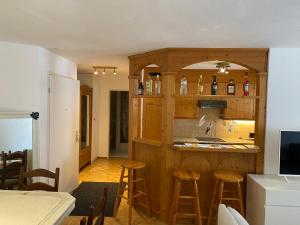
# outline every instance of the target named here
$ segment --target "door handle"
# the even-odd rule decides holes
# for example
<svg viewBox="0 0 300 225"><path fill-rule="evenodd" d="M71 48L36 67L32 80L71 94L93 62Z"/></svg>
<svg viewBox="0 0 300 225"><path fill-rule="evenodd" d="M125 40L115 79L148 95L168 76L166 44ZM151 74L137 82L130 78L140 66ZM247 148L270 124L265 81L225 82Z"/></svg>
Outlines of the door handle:
<svg viewBox="0 0 300 225"><path fill-rule="evenodd" d="M75 138L75 143L79 143L80 139L80 133L77 129L76 131Z"/></svg>

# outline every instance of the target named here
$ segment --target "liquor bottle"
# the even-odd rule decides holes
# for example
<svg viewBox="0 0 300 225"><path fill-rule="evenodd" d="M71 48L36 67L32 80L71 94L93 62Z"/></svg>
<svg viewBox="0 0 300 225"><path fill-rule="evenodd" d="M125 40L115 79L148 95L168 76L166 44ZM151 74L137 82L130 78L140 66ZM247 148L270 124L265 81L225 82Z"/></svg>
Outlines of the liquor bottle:
<svg viewBox="0 0 300 225"><path fill-rule="evenodd" d="M202 73L199 77L197 87L197 95L203 95L204 87L202 77Z"/></svg>
<svg viewBox="0 0 300 225"><path fill-rule="evenodd" d="M216 79L216 75L213 76L213 81L211 85L211 95L217 95L218 85Z"/></svg>
<svg viewBox="0 0 300 225"><path fill-rule="evenodd" d="M187 95L188 90L187 89L187 80L185 76L186 75L183 75L181 80L180 83L180 96L184 96Z"/></svg>
<svg viewBox="0 0 300 225"><path fill-rule="evenodd" d="M246 73L244 78L243 85L243 96L249 96L249 85L248 74Z"/></svg>
<svg viewBox="0 0 300 225"><path fill-rule="evenodd" d="M154 95L160 95L161 93L161 82L159 77L160 77L158 73L156 76L156 80L154 82Z"/></svg>
<svg viewBox="0 0 300 225"><path fill-rule="evenodd" d="M149 75L146 81L146 95L152 95L153 82L150 75Z"/></svg>
<svg viewBox="0 0 300 225"><path fill-rule="evenodd" d="M138 95L143 95L144 93L144 87L142 82L140 81L138 81L139 85L138 83Z"/></svg>
<svg viewBox="0 0 300 225"><path fill-rule="evenodd" d="M235 84L233 79L229 79L229 83L227 85L227 95L235 95Z"/></svg>

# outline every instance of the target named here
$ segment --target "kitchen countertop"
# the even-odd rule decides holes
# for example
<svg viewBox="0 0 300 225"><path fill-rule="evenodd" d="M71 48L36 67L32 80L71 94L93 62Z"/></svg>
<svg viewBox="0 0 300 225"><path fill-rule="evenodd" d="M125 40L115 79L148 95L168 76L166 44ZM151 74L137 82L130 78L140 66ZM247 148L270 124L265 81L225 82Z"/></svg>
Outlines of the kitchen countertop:
<svg viewBox="0 0 300 225"><path fill-rule="evenodd" d="M175 138L174 139L174 143L172 147L175 150L183 151L202 152L219 152L242 153L250 153L254 154L258 153L260 149L259 147L254 145L254 141L250 140L241 139L223 138L224 142L216 141L209 141L209 143L206 141L200 141L196 138L184 137L177 137Z"/></svg>
<svg viewBox="0 0 300 225"><path fill-rule="evenodd" d="M242 139L224 138L222 137L220 138L224 140L224 142L213 141L213 143L218 144L246 144L253 145L254 143L254 141L252 140ZM174 142L191 143L207 143L205 142L199 141L197 138L193 137L174 137Z"/></svg>

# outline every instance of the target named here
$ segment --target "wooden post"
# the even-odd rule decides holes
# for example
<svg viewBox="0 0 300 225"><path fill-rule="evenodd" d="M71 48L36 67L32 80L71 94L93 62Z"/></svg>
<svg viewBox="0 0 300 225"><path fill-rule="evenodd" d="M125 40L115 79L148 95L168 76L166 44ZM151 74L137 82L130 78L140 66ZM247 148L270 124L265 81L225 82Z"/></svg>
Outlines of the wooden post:
<svg viewBox="0 0 300 225"><path fill-rule="evenodd" d="M173 152L169 152L172 150L170 147L173 142L173 123L175 112L175 97L174 99L175 91L175 77L178 72L162 72L162 91L163 95L162 110L162 125L163 135L162 139L163 143L161 151L161 194L160 206L161 218L166 221L167 221L169 217L170 206L171 200L171 190L173 189L172 180L172 166L171 168L172 162L172 158Z"/></svg>
<svg viewBox="0 0 300 225"><path fill-rule="evenodd" d="M256 100L255 127L255 145L259 146L261 151L257 154L256 159L256 172L262 174L264 170L264 156L265 140L265 136L266 114L266 107L267 85L267 72L259 73L257 73L257 88L256 88L259 99Z"/></svg>

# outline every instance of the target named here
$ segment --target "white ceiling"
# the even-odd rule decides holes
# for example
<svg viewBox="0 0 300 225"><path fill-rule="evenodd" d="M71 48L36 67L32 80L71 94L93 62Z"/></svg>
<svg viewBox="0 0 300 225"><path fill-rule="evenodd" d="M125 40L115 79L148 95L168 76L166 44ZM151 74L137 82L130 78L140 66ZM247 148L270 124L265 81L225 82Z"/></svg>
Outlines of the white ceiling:
<svg viewBox="0 0 300 225"><path fill-rule="evenodd" d="M176 0L65 0L2 0L0 10L0 40L26 43L40 45L77 62L81 71L94 65L103 65L118 66L123 74L128 71L128 63L127 56L133 54L166 47L282 47L300 47L300 0Z"/></svg>
<svg viewBox="0 0 300 225"><path fill-rule="evenodd" d="M183 68L184 69L207 69L214 70L218 69L216 67L217 63L219 63L222 61L208 61L204 62L193 64ZM242 66L234 63L229 63L229 66L231 66L227 69L232 70L248 70L248 68Z"/></svg>

